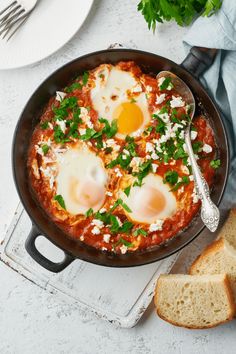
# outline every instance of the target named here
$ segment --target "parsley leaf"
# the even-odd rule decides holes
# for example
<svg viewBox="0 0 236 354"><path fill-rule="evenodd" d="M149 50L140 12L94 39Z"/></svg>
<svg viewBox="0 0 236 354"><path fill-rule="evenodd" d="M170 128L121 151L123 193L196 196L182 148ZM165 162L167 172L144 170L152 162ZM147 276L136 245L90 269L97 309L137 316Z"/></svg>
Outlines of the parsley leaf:
<svg viewBox="0 0 236 354"><path fill-rule="evenodd" d="M62 208L66 210L66 208L64 200L62 196L60 195L56 195L55 197L54 195L54 200L56 200Z"/></svg>
<svg viewBox="0 0 236 354"><path fill-rule="evenodd" d="M90 208L86 211L85 216L88 217L90 216L93 215L93 210L94 209Z"/></svg>
<svg viewBox="0 0 236 354"><path fill-rule="evenodd" d="M147 236L147 231L143 230L145 229L140 228L138 229L136 229L133 233L134 236L143 235L143 236Z"/></svg>
<svg viewBox="0 0 236 354"><path fill-rule="evenodd" d="M219 168L221 164L221 163L220 159L215 159L217 160L213 160L210 162L210 166L215 169Z"/></svg>
<svg viewBox="0 0 236 354"><path fill-rule="evenodd" d="M82 87L81 83L77 82L74 82L74 83L70 85L71 86L65 88L65 92L70 93L77 89L81 90L82 88Z"/></svg>
<svg viewBox="0 0 236 354"><path fill-rule="evenodd" d="M152 162L150 159L139 166L139 172L137 173L132 174L136 176L137 176L137 181L134 182L133 186L139 186L139 188L142 184L143 179L145 178L152 169Z"/></svg>
<svg viewBox="0 0 236 354"><path fill-rule="evenodd" d="M114 211L117 207L117 206L121 205L126 211L130 213L131 212L132 212L131 210L126 203L124 203L122 199L119 198L114 204L112 208L111 207L110 212Z"/></svg>
<svg viewBox="0 0 236 354"><path fill-rule="evenodd" d="M129 248L134 246L133 245L131 242L130 242L121 237L120 238L116 245L120 244L121 243L127 247Z"/></svg>
<svg viewBox="0 0 236 354"><path fill-rule="evenodd" d="M131 229L132 229L134 225L133 223L129 221L125 221L121 227L119 228L119 232L124 233L129 233Z"/></svg>
<svg viewBox="0 0 236 354"><path fill-rule="evenodd" d="M94 137L97 133L97 131L95 131L95 130L91 128L87 128L86 131L86 133L82 135L79 136L80 141L81 140L85 140L83 141L89 140Z"/></svg>
<svg viewBox="0 0 236 354"><path fill-rule="evenodd" d="M49 146L47 144L43 144L45 145L42 145L42 150L44 154L45 156L49 150Z"/></svg>
<svg viewBox="0 0 236 354"><path fill-rule="evenodd" d="M178 179L178 177L179 177L177 172L173 170L171 170L167 171L164 175L163 183L164 181L164 183L168 183L172 185L175 185L177 183Z"/></svg>
<svg viewBox="0 0 236 354"><path fill-rule="evenodd" d="M49 127L49 123L50 122L46 121L42 123L41 122L40 126L43 130L47 129Z"/></svg>
<svg viewBox="0 0 236 354"><path fill-rule="evenodd" d="M166 77L163 82L160 86L160 90L163 91L161 90L166 90L168 87L173 88L173 82L172 84L171 79L170 77Z"/></svg>
<svg viewBox="0 0 236 354"><path fill-rule="evenodd" d="M131 186L129 186L124 189L124 193L125 193L127 197L129 196L131 188Z"/></svg>
<svg viewBox="0 0 236 354"><path fill-rule="evenodd" d="M82 80L84 86L87 84L89 76L89 74L86 70L83 74L82 79Z"/></svg>
<svg viewBox="0 0 236 354"><path fill-rule="evenodd" d="M153 117L158 121L158 125L156 127L156 132L162 134L160 135L165 134L165 132L167 128L166 124L158 115L154 114L153 113Z"/></svg>

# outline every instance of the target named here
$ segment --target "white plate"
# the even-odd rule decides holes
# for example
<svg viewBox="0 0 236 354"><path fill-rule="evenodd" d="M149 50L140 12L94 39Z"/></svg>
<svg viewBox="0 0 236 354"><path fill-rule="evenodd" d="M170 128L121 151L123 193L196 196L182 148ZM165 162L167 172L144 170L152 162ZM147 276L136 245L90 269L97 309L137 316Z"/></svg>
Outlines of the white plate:
<svg viewBox="0 0 236 354"><path fill-rule="evenodd" d="M4 40L0 40L0 69L10 69L17 68L32 64L49 56L59 49L70 40L82 25L88 14L94 0L39 0L37 6L26 22L12 38L8 43ZM0 10L5 6L11 2L11 0L1 0Z"/></svg>

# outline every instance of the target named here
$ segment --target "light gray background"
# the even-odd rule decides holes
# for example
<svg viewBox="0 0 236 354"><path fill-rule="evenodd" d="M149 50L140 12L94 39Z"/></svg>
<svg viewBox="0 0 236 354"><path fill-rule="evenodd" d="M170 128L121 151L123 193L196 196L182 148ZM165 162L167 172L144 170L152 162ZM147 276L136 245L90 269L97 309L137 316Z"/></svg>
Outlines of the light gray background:
<svg viewBox="0 0 236 354"><path fill-rule="evenodd" d="M159 319L151 306L139 324L134 329L116 329L111 325L95 318L88 314L80 314L71 306L56 302L54 297L24 279L1 263L0 266L0 354L13 353L35 354L56 353L77 353L81 354L90 353L133 353L137 354L156 353L202 353L213 353L217 354L230 353L235 353L236 337L236 321L210 330L188 330L172 326ZM186 30L173 24L161 25L154 36L149 30L141 15L136 12L137 0L116 1L112 0L96 0L90 14L82 28L73 39L58 52L49 58L30 67L11 71L0 72L0 164L1 168L0 199L0 240L2 239L12 217L18 201L11 175L10 153L12 136L17 119L24 105L34 90L44 78L57 68L76 57L92 51L106 48L112 43L118 42L130 47L150 51L167 57L179 63L184 57L181 39Z"/></svg>

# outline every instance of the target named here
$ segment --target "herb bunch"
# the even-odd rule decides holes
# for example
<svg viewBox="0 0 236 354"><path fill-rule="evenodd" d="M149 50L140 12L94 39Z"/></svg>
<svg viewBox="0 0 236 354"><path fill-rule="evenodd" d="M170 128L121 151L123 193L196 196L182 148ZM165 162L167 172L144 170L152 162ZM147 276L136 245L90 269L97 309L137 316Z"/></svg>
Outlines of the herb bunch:
<svg viewBox="0 0 236 354"><path fill-rule="evenodd" d="M140 11L148 24L148 28L151 29L151 28L155 31L157 21L158 22L162 23L165 21L169 21L174 20L180 26L189 25L194 19L198 14L209 17L219 10L221 7L223 0L141 0L138 5L138 11Z"/></svg>

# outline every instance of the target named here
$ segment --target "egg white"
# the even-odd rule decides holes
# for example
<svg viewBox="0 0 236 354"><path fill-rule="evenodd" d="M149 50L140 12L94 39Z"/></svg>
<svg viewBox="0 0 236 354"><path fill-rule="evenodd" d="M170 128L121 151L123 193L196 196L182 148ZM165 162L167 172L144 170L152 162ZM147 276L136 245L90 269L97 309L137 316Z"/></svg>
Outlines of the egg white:
<svg viewBox="0 0 236 354"><path fill-rule="evenodd" d="M131 213L126 212L128 217L132 220L136 222L152 224L157 220L161 219L163 220L172 216L176 212L177 208L177 204L176 199L173 193L169 190L170 188L168 184L164 184L162 179L159 175L150 174L143 179L143 184L141 187L135 186L131 188L129 196L128 196L122 191L120 196L122 199L128 206L131 210ZM157 190L161 193L165 200L165 206L160 212L148 214L149 206L148 202L152 196L150 194L153 189Z"/></svg>
<svg viewBox="0 0 236 354"><path fill-rule="evenodd" d="M104 204L107 180L108 179L102 160L88 149L84 146L77 145L73 148L69 148L57 162L58 172L56 179L56 193L62 196L65 202L66 210L70 213L75 215L78 214L85 214L88 209L91 208L96 212Z"/></svg>
<svg viewBox="0 0 236 354"><path fill-rule="evenodd" d="M143 116L143 124L136 130L128 135L134 136L137 132L141 133L145 128L145 127L150 121L151 117L148 108L148 104L145 92L142 92L142 88L139 81L129 72L120 69L111 65L105 64L99 67L94 73L95 77L94 82L94 86L90 91L93 107L98 113L99 117L106 118L109 122L113 121L115 109L123 103L131 101L129 94L133 92L136 103L132 103L137 105L142 112ZM117 137L124 138L126 134L117 133Z"/></svg>

